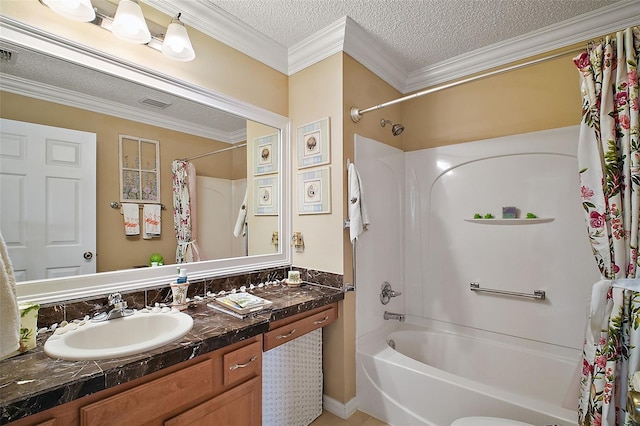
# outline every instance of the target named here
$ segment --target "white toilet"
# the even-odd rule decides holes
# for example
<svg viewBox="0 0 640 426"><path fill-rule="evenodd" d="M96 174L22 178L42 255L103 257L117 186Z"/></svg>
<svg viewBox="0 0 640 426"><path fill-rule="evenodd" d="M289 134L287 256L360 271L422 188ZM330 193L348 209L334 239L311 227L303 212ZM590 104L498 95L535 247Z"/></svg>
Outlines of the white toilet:
<svg viewBox="0 0 640 426"><path fill-rule="evenodd" d="M455 420L450 426L535 426L530 424L508 419L489 417L466 417Z"/></svg>

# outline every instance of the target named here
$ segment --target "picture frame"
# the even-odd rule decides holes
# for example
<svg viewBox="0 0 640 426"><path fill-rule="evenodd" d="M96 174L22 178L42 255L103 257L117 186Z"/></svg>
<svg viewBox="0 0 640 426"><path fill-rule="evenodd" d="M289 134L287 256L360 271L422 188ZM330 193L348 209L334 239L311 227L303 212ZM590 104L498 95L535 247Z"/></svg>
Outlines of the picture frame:
<svg viewBox="0 0 640 426"><path fill-rule="evenodd" d="M278 134L273 134L256 138L253 141L254 175L258 175L269 174L278 172L279 153L278 152Z"/></svg>
<svg viewBox="0 0 640 426"><path fill-rule="evenodd" d="M297 178L298 196L298 214L322 214L331 213L330 167L325 167L315 170L298 172Z"/></svg>
<svg viewBox="0 0 640 426"><path fill-rule="evenodd" d="M265 177L263 178L255 178L253 187L254 197L254 215L278 215L279 196L278 177Z"/></svg>
<svg viewBox="0 0 640 426"><path fill-rule="evenodd" d="M330 164L330 123L329 116L325 118L297 128L297 147L298 169L327 164Z"/></svg>

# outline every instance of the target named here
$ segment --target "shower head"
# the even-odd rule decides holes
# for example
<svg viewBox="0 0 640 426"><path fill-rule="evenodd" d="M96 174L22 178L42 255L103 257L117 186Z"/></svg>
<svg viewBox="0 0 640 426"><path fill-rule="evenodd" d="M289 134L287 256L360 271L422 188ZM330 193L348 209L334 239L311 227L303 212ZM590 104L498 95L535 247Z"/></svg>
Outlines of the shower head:
<svg viewBox="0 0 640 426"><path fill-rule="evenodd" d="M392 126L392 133L395 137L396 136L400 135L404 130L404 126L400 124L395 124L393 123L389 120L382 119L380 123L383 128L387 124L391 124Z"/></svg>

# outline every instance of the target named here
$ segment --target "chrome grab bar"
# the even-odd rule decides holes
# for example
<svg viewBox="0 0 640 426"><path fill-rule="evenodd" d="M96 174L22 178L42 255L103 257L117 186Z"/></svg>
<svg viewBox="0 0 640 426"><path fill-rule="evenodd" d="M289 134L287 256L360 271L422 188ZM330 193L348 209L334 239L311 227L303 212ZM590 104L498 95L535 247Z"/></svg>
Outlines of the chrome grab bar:
<svg viewBox="0 0 640 426"><path fill-rule="evenodd" d="M470 282L470 290L472 291L492 293L512 296L530 298L540 300L546 300L546 294L544 290L534 290L533 294L494 289L481 288L478 282Z"/></svg>

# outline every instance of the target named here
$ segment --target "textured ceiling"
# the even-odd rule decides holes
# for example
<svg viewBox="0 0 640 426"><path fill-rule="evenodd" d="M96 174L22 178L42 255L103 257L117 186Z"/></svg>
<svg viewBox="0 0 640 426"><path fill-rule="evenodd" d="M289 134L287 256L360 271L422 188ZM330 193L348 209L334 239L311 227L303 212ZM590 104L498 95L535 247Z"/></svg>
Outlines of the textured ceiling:
<svg viewBox="0 0 640 426"><path fill-rule="evenodd" d="M287 48L291 47L343 17L348 16L367 32L372 38L396 63L409 72L421 69L471 51L526 34L611 4L618 0L204 0L219 7Z"/></svg>
<svg viewBox="0 0 640 426"><path fill-rule="evenodd" d="M166 5L187 9L199 4L221 9L279 45L289 48L299 45L319 32L347 16L367 33L375 50L381 49L386 56L407 72L413 72L481 48L503 42L579 16L614 3L623 3L616 0L169 0L157 0ZM230 135L228 141L233 143L236 134L244 129L244 121L215 113L196 104L156 90L135 85L112 76L96 72L29 51L19 51L17 64L0 66L0 72L58 87L134 108L159 117L163 115L186 125L192 123ZM163 110L156 110L138 102L146 96L173 104ZM214 20L203 14L201 23L207 26L214 26ZM236 37L235 31L228 31L230 38ZM97 2L116 2L116 0L93 0Z"/></svg>

